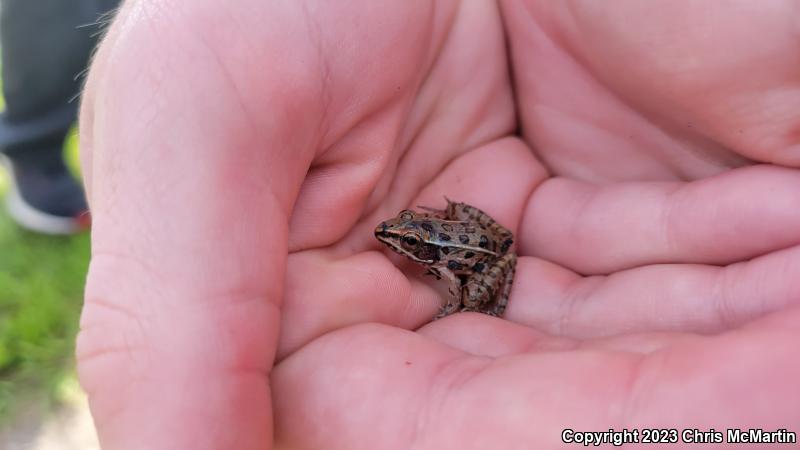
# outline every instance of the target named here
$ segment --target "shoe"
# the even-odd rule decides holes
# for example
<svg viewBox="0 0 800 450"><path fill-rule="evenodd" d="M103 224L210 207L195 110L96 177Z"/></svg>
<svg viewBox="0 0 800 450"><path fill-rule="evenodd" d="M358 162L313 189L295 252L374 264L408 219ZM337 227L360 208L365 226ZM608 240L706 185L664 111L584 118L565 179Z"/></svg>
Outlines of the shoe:
<svg viewBox="0 0 800 450"><path fill-rule="evenodd" d="M81 185L69 172L62 158L60 150L52 149L53 151L24 154L17 156L0 155L8 170L10 182L10 188L6 198L7 209L12 219L22 227L35 232L54 235L65 235L77 233L88 228L90 223L88 208ZM41 154L60 155L55 158L43 158Z"/></svg>

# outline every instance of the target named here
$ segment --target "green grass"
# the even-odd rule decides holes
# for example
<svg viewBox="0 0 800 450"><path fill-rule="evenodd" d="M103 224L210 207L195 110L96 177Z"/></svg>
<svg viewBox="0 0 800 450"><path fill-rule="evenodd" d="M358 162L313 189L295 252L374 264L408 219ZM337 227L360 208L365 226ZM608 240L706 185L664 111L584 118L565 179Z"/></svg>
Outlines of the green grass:
<svg viewBox="0 0 800 450"><path fill-rule="evenodd" d="M60 387L65 381L70 383L74 372L73 351L82 299L82 293L89 257L89 237L87 233L69 237L54 237L35 234L19 228L9 217L4 209L0 208L0 422L8 420L15 413L15 408L31 398L57 400ZM73 134L66 143L67 160L71 168L77 169L77 139ZM9 188L7 175L0 169L0 201Z"/></svg>

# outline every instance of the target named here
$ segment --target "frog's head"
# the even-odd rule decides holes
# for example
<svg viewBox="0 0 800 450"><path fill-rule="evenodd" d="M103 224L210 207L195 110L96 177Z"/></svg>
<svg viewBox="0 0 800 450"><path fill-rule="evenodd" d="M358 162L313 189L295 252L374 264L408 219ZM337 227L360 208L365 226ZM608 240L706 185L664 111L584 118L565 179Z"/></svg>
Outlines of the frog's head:
<svg viewBox="0 0 800 450"><path fill-rule="evenodd" d="M386 245L395 252L421 264L435 264L439 259L437 247L432 238L432 231L423 226L424 220L412 210L403 210L396 217L380 223L375 230L375 235L378 240Z"/></svg>

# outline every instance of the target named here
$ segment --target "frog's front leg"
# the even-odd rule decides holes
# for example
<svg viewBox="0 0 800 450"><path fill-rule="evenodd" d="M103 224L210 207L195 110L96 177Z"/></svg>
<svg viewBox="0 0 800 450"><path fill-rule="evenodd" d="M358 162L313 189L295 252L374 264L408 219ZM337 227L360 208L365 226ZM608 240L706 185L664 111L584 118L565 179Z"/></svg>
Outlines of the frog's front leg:
<svg viewBox="0 0 800 450"><path fill-rule="evenodd" d="M441 280L441 275L438 269L434 268L429 268L425 273L425 275L430 275L434 276L437 280Z"/></svg>
<svg viewBox="0 0 800 450"><path fill-rule="evenodd" d="M515 253L508 253L491 264L483 267L480 271L475 271L464 284L461 295L463 306L463 311L475 311L495 316L502 317L507 303L514 277L517 257Z"/></svg>
<svg viewBox="0 0 800 450"><path fill-rule="evenodd" d="M433 319L437 320L461 310L461 288L462 282L451 270L438 270L439 274L448 281L448 286L450 295L445 305L441 308L439 312Z"/></svg>

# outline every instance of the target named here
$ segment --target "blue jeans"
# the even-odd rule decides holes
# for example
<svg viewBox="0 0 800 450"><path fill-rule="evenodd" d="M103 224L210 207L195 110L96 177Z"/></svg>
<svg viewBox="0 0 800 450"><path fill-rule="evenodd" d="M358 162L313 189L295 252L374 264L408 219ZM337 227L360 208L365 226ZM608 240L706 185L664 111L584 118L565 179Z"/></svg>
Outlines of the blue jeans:
<svg viewBox="0 0 800 450"><path fill-rule="evenodd" d="M1 0L0 5L0 44L2 55L2 78L6 109L0 117L0 150L12 157L37 158L53 158L52 152L60 151L63 139L77 116L78 96L84 79L80 75L85 69L100 33L100 25L95 24L101 16L116 7L118 0Z"/></svg>

